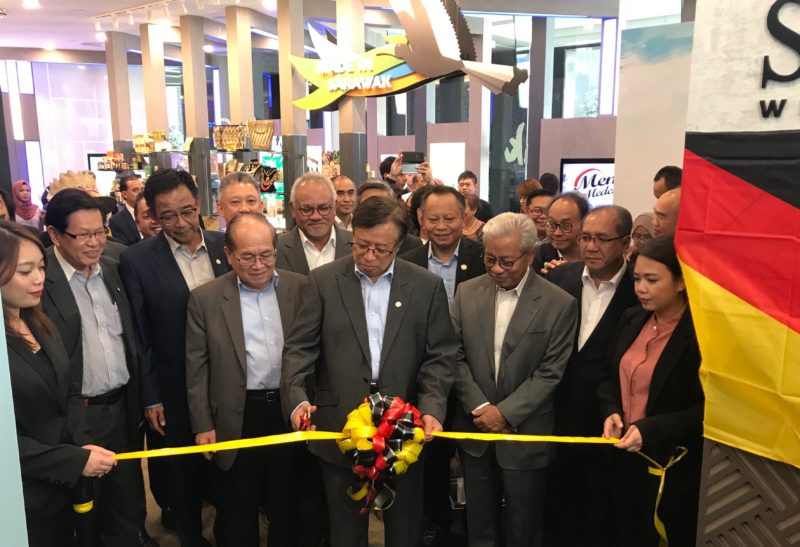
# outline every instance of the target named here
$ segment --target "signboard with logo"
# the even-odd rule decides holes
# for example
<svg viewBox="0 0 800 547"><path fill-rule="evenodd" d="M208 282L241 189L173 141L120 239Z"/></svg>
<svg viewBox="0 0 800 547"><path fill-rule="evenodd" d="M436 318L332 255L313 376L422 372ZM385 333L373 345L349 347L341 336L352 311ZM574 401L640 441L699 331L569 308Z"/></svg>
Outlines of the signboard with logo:
<svg viewBox="0 0 800 547"><path fill-rule="evenodd" d="M406 32L404 36L386 36L386 45L376 47L365 53L356 53L341 48L310 24L308 30L319 59L291 56L293 66L315 89L309 94L293 101L297 107L310 110L320 109L332 104L344 96L359 97L383 96L406 91L448 75L461 72L495 93L515 94L518 86L529 78L527 71L511 66L478 61L471 33L463 15L455 0L388 0ZM328 35L332 30L326 28L324 32Z"/></svg>
<svg viewBox="0 0 800 547"><path fill-rule="evenodd" d="M598 159L561 159L561 193L578 192L584 195L592 208L599 206L613 204L614 188L614 158L602 158Z"/></svg>

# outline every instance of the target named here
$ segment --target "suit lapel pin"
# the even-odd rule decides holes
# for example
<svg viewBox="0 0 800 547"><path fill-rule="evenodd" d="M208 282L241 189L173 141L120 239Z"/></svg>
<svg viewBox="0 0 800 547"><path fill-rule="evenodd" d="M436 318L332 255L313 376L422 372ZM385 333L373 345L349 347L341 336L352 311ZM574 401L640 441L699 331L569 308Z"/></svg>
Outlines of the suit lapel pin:
<svg viewBox="0 0 800 547"><path fill-rule="evenodd" d="M215 261L217 265L220 265L221 264L221 260L220 259L216 259Z"/></svg>
<svg viewBox="0 0 800 547"><path fill-rule="evenodd" d="M403 305L402 304L400 301L396 301L395 303L395 307L399 308Z"/></svg>
<svg viewBox="0 0 800 547"><path fill-rule="evenodd" d="M466 271L468 268L467 264L462 264L460 267L460 268L462 271Z"/></svg>

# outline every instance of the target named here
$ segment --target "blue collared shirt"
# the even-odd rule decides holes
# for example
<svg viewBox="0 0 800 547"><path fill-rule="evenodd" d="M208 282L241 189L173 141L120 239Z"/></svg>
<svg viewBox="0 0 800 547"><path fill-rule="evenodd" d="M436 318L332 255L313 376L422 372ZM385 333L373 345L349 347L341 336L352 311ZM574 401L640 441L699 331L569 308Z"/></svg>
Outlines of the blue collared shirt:
<svg viewBox="0 0 800 547"><path fill-rule="evenodd" d="M238 280L245 344L247 377L246 385L248 390L265 389L277 389L280 383L281 361L284 340L281 320L276 291L280 279L276 270L271 281L261 292L251 289Z"/></svg>
<svg viewBox="0 0 800 547"><path fill-rule="evenodd" d="M428 256L428 270L437 275L443 280L447 296L449 306L452 307L456 285L456 280L458 257L460 242L459 241L449 261L445 263L440 261L433 253L432 243L429 245Z"/></svg>
<svg viewBox="0 0 800 547"><path fill-rule="evenodd" d="M373 285L370 278L356 267L355 272L360 282L367 326L367 330L370 352L370 357L372 376L372 381L377 381L379 377L380 361L391 288L393 276L394 260L387 269Z"/></svg>

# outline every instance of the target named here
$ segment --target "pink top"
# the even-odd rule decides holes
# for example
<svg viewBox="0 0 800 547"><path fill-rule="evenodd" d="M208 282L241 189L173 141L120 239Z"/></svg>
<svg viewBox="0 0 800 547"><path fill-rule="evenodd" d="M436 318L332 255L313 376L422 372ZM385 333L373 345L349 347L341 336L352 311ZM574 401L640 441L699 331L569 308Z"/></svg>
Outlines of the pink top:
<svg viewBox="0 0 800 547"><path fill-rule="evenodd" d="M643 327L638 336L622 357L620 363L620 381L623 415L623 421L626 428L631 424L645 417L651 381L656 364L673 332L684 313L685 309L667 321L658 321L654 313Z"/></svg>

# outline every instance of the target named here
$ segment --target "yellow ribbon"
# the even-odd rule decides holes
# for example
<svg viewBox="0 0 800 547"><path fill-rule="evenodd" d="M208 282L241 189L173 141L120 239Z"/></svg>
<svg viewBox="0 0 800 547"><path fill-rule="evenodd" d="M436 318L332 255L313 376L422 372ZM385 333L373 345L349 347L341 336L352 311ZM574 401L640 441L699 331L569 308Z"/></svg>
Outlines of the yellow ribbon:
<svg viewBox="0 0 800 547"><path fill-rule="evenodd" d="M77 504L73 504L73 509L75 513L81 514L85 514L93 509L93 500L83 503Z"/></svg>
<svg viewBox="0 0 800 547"><path fill-rule="evenodd" d="M665 525L658 515L658 510L661 500L665 484L666 471L685 456L688 452L687 447L679 446L676 453L671 456L666 465L662 466L657 462L642 452L637 453L652 465L647 469L649 473L660 478L660 482L654 509L654 525L660 537L659 546L669 546Z"/></svg>
<svg viewBox="0 0 800 547"><path fill-rule="evenodd" d="M290 433L227 441L208 444L147 450L122 453L115 454L115 460L125 460L173 456L242 449L308 441L332 440L352 442L352 430L346 435L341 432L311 431L298 431ZM600 437L579 437L532 435L453 432L433 432L434 437L464 440L490 441L532 442L584 443L589 444L616 444L620 440L615 438L607 439Z"/></svg>

